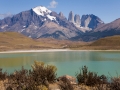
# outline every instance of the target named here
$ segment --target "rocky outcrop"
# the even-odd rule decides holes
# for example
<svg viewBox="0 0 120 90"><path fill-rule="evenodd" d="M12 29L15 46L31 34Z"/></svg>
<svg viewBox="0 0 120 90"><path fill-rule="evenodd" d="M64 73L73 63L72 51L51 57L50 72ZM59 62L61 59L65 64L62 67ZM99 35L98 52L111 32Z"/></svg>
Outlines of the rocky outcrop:
<svg viewBox="0 0 120 90"><path fill-rule="evenodd" d="M79 29L83 29L85 30L83 31L89 31L94 29L100 25L104 23L100 18L92 14L88 15L82 15L82 16L81 20L80 17L77 13L74 17L74 15L72 11L69 13L68 21L73 23L76 27L81 28ZM82 32L83 30L81 30Z"/></svg>
<svg viewBox="0 0 120 90"><path fill-rule="evenodd" d="M100 18L92 14L88 15L83 15L81 19L81 25L82 27L94 29L99 25L104 23Z"/></svg>
<svg viewBox="0 0 120 90"><path fill-rule="evenodd" d="M68 20L68 21L74 23L74 15L72 11L69 13Z"/></svg>
<svg viewBox="0 0 120 90"><path fill-rule="evenodd" d="M60 17L64 17L63 13L61 11L59 14Z"/></svg>
<svg viewBox="0 0 120 90"><path fill-rule="evenodd" d="M76 14L74 18L74 22L77 27L80 27L81 22L80 17L80 16Z"/></svg>
<svg viewBox="0 0 120 90"><path fill-rule="evenodd" d="M58 78L59 82L62 78L66 78L70 83L71 84L78 84L76 82L76 78L68 75L65 75Z"/></svg>

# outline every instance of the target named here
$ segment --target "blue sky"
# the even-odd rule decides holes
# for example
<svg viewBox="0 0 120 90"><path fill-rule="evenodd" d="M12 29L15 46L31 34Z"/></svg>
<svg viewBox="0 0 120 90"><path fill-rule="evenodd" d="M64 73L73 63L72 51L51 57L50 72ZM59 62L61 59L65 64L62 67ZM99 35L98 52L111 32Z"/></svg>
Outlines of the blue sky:
<svg viewBox="0 0 120 90"><path fill-rule="evenodd" d="M120 18L120 0L0 0L0 18L2 18L8 16L12 14L13 15L18 13L22 11L28 10L36 6L40 6L41 5L46 7L53 11L56 11L58 13L61 11L67 18L70 11L73 11L74 14L79 14L81 16L84 14L93 14L99 17L106 23L110 22L118 18Z"/></svg>

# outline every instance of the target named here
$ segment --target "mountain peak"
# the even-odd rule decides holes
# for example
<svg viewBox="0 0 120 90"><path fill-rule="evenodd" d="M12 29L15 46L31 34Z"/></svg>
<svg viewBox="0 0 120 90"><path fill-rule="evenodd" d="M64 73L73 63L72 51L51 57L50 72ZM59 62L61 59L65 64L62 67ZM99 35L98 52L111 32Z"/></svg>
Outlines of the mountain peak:
<svg viewBox="0 0 120 90"><path fill-rule="evenodd" d="M46 14L50 14L52 11L43 6L38 6L31 9L38 15L44 16Z"/></svg>
<svg viewBox="0 0 120 90"><path fill-rule="evenodd" d="M61 12L58 14L62 17L64 17L63 13Z"/></svg>
<svg viewBox="0 0 120 90"><path fill-rule="evenodd" d="M52 21L52 20L56 20L56 17L50 15L50 14L52 11L43 6L38 6L34 8L31 9L37 14L37 15L46 17Z"/></svg>
<svg viewBox="0 0 120 90"><path fill-rule="evenodd" d="M71 10L68 17L68 21L74 23L74 14Z"/></svg>
<svg viewBox="0 0 120 90"><path fill-rule="evenodd" d="M99 25L104 23L100 18L92 14L88 14L86 15L82 15L81 22L81 26L84 27L94 29Z"/></svg>
<svg viewBox="0 0 120 90"><path fill-rule="evenodd" d="M75 25L78 27L80 27L81 22L80 17L78 14L75 14L74 19Z"/></svg>

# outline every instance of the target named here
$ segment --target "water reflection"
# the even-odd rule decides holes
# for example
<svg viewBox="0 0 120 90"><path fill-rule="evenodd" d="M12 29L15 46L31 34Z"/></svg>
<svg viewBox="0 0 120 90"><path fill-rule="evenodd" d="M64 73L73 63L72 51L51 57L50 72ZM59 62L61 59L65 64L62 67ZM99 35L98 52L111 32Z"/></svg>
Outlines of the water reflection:
<svg viewBox="0 0 120 90"><path fill-rule="evenodd" d="M49 52L31 53L16 53L4 54L0 54L0 68L4 68L2 69L6 70L11 73L12 71L13 73L15 69L18 70L23 66L27 69L31 69L31 64L33 64L34 60L42 61L48 64L51 64L57 66L58 70L58 76L66 74L73 75L73 76L76 74L74 73L80 70L78 69L84 65L88 66L90 71L98 72L98 74L104 74L108 75L108 72L112 74L110 75L116 76L116 70L120 75L120 69L119 71L120 65L120 52L118 51L119 52L114 51L110 52L106 51L105 52L101 51L66 51L64 52Z"/></svg>

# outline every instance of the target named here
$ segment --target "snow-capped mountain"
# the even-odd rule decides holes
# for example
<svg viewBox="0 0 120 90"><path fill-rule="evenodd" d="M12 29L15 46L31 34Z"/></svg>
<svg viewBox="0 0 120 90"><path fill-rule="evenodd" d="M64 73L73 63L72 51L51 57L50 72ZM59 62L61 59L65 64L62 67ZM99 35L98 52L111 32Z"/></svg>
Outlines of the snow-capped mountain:
<svg viewBox="0 0 120 90"><path fill-rule="evenodd" d="M46 14L50 14L52 11L43 6L38 6L34 8L31 9L38 15L45 16Z"/></svg>
<svg viewBox="0 0 120 90"><path fill-rule="evenodd" d="M50 14L52 11L43 6L39 6L31 9L37 14L37 15L45 17L51 20L56 20L56 17L50 15Z"/></svg>
<svg viewBox="0 0 120 90"><path fill-rule="evenodd" d="M14 17L9 17L2 20L0 20L0 31L13 31L21 33L29 37L33 38L50 37L58 39L69 39L73 37L77 36L83 33L83 32L78 29L74 24L69 22L66 18L58 14L57 13L50 10L43 6L37 6L39 7L35 7L27 11L20 12L20 13L13 16Z"/></svg>

